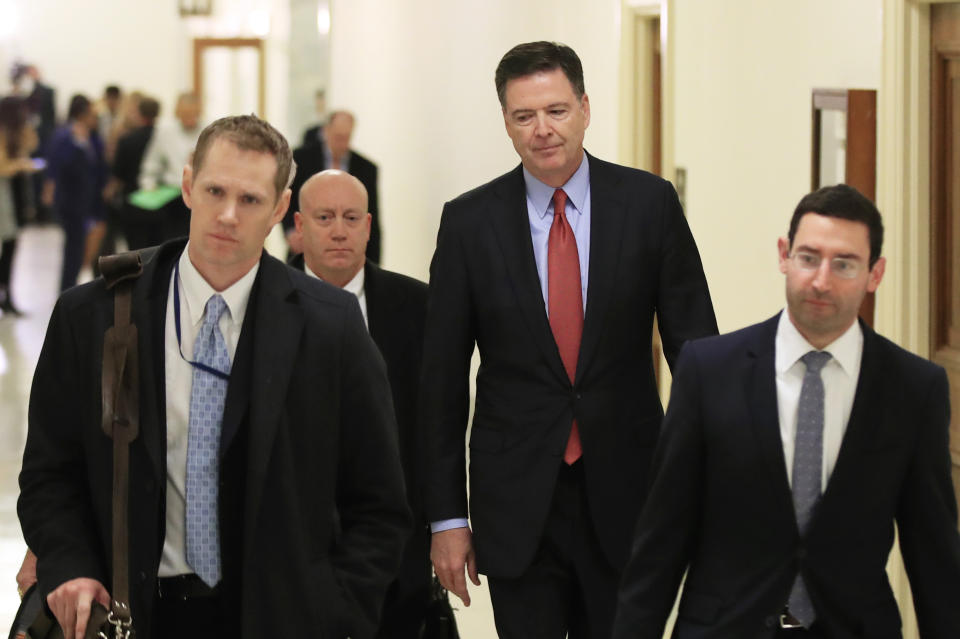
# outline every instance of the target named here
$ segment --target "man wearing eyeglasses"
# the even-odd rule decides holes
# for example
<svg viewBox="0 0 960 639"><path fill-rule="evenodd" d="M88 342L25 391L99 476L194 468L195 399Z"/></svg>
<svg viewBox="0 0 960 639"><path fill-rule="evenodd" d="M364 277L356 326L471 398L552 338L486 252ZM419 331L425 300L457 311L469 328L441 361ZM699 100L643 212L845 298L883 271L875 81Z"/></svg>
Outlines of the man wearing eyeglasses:
<svg viewBox="0 0 960 639"><path fill-rule="evenodd" d="M634 549L622 580L614 639L660 638L685 570L687 575L673 638L678 639L900 637L900 616L885 570L896 524L923 639L960 637L960 539L957 532L957 508L950 475L948 381L943 369L900 348L857 319L862 298L879 286L887 262L880 255L883 231L879 211L851 186L836 185L805 196L795 210L787 237L778 241L780 269L786 276L787 310L762 323L726 335L689 342L681 353L653 469L651 491L636 529Z"/></svg>

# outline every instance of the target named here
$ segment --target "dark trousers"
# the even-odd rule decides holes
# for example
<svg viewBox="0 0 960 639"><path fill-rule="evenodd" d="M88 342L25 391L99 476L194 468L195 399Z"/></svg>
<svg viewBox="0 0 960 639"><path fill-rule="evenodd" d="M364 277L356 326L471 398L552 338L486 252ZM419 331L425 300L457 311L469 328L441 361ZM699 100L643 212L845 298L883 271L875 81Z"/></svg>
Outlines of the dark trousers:
<svg viewBox="0 0 960 639"><path fill-rule="evenodd" d="M563 465L558 478L544 534L532 563L521 577L513 579L488 577L488 581L497 631L502 639L609 639L616 606L620 573L609 564L602 551L591 520L587 503L582 463L578 462L571 466Z"/></svg>
<svg viewBox="0 0 960 639"><path fill-rule="evenodd" d="M229 605L220 588L214 591L207 588L196 576L192 575L162 579L155 600L154 624L152 636L156 639L182 639L186 637L196 637L206 639L237 639L241 631L239 624L240 612L236 605Z"/></svg>
<svg viewBox="0 0 960 639"><path fill-rule="evenodd" d="M774 639L826 639L826 635L821 632L815 622L809 629L788 629L778 628L774 634Z"/></svg>
<svg viewBox="0 0 960 639"><path fill-rule="evenodd" d="M76 285L78 276L83 262L87 229L83 220L67 219L67 215L63 215L63 226L65 237L61 275L61 283L60 288L61 292Z"/></svg>
<svg viewBox="0 0 960 639"><path fill-rule="evenodd" d="M9 288L11 280L11 274L13 258L17 243L17 238L14 237L3 241L0 247L0 293L6 296L4 300L9 299Z"/></svg>

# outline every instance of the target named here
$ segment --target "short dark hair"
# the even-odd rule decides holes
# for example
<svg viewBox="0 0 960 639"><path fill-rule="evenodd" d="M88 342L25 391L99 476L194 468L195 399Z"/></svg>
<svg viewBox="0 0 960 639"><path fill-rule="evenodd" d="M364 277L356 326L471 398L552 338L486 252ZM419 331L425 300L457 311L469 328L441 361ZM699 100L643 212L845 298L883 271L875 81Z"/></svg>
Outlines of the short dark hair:
<svg viewBox="0 0 960 639"><path fill-rule="evenodd" d="M506 85L511 80L541 72L551 71L557 69L562 70L571 84L576 98L581 101L585 93L584 77L581 62L576 53L569 46L554 42L540 41L521 44L514 47L503 56L495 72L495 84L498 97L502 107L506 107Z"/></svg>
<svg viewBox="0 0 960 639"><path fill-rule="evenodd" d="M160 112L160 104L156 99L149 97L143 97L137 104L138 113L142 117L147 120L153 121L157 118Z"/></svg>
<svg viewBox="0 0 960 639"><path fill-rule="evenodd" d="M825 216L849 220L865 224L868 228L870 250L869 265L871 269L881 255L883 239L883 227L880 213L874 204L856 189L845 184L823 187L803 197L797 206L791 219L788 234L789 244L791 248L801 219L806 213L814 213Z"/></svg>
<svg viewBox="0 0 960 639"><path fill-rule="evenodd" d="M68 109L68 121L73 121L85 114L91 107L91 102L87 97L81 94L76 94L71 97Z"/></svg>
<svg viewBox="0 0 960 639"><path fill-rule="evenodd" d="M120 98L121 94L120 88L116 85L108 85L104 91L104 96L111 98Z"/></svg>
<svg viewBox="0 0 960 639"><path fill-rule="evenodd" d="M268 153L276 159L277 170L273 180L278 199L291 182L295 173L295 166L289 144L282 134L265 120L252 115L230 116L218 119L206 127L199 136L192 160L192 170L194 178L199 172L206 154L217 139L224 138L242 150Z"/></svg>

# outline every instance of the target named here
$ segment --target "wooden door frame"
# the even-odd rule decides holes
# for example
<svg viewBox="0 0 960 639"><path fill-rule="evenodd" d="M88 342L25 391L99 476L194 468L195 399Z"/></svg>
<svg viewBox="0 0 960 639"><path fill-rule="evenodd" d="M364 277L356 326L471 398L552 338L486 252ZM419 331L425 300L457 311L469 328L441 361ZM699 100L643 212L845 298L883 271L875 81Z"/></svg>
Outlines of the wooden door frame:
<svg viewBox="0 0 960 639"><path fill-rule="evenodd" d="M203 92L203 53L205 49L218 47L235 48L255 48L258 53L258 111L257 115L261 118L266 119L266 90L265 86L266 66L264 40L260 38L195 38L193 42L193 79L194 93L202 99Z"/></svg>
<svg viewBox="0 0 960 639"><path fill-rule="evenodd" d="M929 249L931 232L930 199L931 170L930 159L930 5L939 0L883 0L881 9L883 29L881 79L878 95L877 203L884 217L886 236L884 251L890 265L877 295L876 316L877 329L898 344L924 357L931 355L930 307L931 258ZM904 639L919 637L910 588L899 552L895 550L888 565L892 586L900 604Z"/></svg>

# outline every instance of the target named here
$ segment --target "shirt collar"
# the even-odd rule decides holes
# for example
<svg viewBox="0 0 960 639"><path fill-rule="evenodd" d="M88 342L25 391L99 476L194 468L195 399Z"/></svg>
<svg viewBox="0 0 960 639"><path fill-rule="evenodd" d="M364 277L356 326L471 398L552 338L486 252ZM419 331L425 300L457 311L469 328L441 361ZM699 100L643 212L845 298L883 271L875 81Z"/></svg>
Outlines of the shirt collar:
<svg viewBox="0 0 960 639"><path fill-rule="evenodd" d="M352 293L359 298L364 293L365 273L365 268L360 268L358 272L347 284L342 287L345 291ZM324 280L319 275L312 271L304 260L304 272L317 279Z"/></svg>
<svg viewBox="0 0 960 639"><path fill-rule="evenodd" d="M322 148L323 150L325 166L328 167L332 166L333 160L332 153L327 145L325 143ZM341 163L341 170L346 171L349 166L350 166L351 152L349 149L343 155Z"/></svg>
<svg viewBox="0 0 960 639"><path fill-rule="evenodd" d="M777 329L775 355L775 369L778 374L782 374L795 365L800 358L811 350L817 350L800 333L789 318L788 310L784 310L780 316ZM859 375L859 367L863 346L863 333L858 321L854 321L852 325L838 338L821 350L828 352L848 376L855 378Z"/></svg>
<svg viewBox="0 0 960 639"><path fill-rule="evenodd" d="M179 262L179 272L185 303L191 324L198 327L202 321L206 304L210 297L217 293L198 271L189 258L188 250L189 246L189 241L181 255ZM219 293L226 303L232 321L236 324L241 323L244 317L252 289L259 267L259 260L247 273L231 286Z"/></svg>
<svg viewBox="0 0 960 639"><path fill-rule="evenodd" d="M580 214L584 209L589 183L589 166L586 152L584 152L581 164L567 182L561 187L567 194L568 202L572 203L577 213ZM548 185L532 175L524 166L523 173L525 184L526 194L540 218L544 217L552 200L556 188Z"/></svg>

